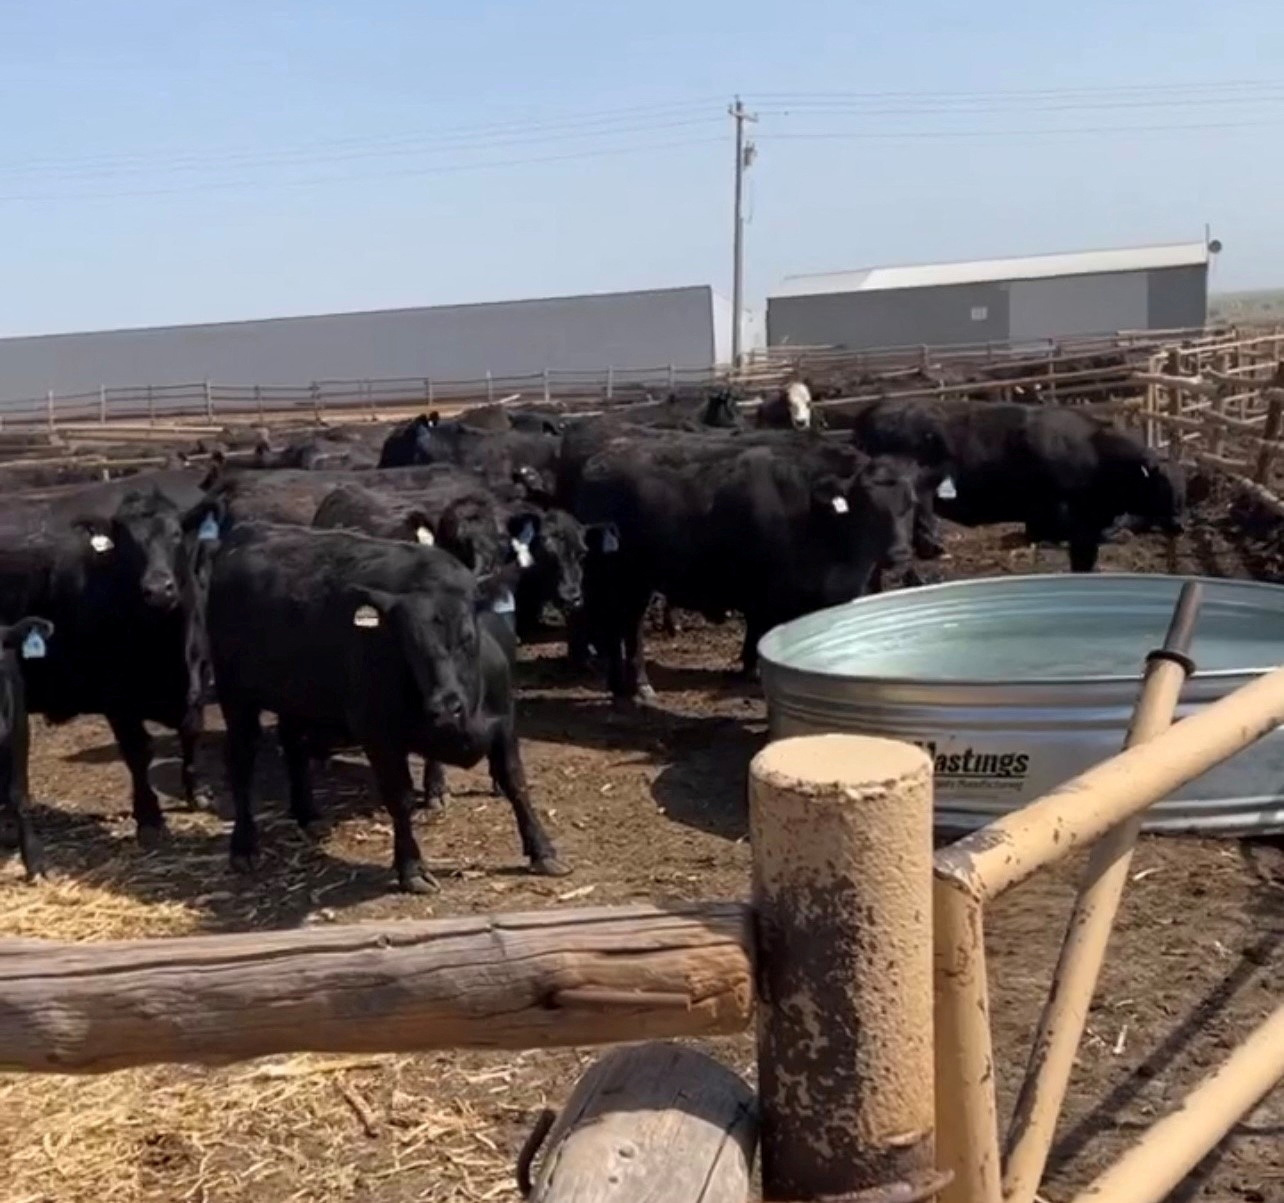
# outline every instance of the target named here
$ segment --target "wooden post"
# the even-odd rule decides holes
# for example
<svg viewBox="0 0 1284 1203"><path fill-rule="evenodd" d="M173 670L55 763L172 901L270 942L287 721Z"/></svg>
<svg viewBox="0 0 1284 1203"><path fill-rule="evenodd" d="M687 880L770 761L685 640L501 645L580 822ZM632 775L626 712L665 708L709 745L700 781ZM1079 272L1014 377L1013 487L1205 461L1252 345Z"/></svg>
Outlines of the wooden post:
<svg viewBox="0 0 1284 1203"><path fill-rule="evenodd" d="M105 424L107 420L108 407L107 400L107 390L105 385L100 385L99 392L99 422Z"/></svg>
<svg viewBox="0 0 1284 1203"><path fill-rule="evenodd" d="M205 411L206 417L212 424L214 417L213 392L211 382L207 379L204 383L204 391Z"/></svg>
<svg viewBox="0 0 1284 1203"><path fill-rule="evenodd" d="M431 408L434 401L434 386L431 378L424 378L424 393L426 401Z"/></svg>
<svg viewBox="0 0 1284 1203"><path fill-rule="evenodd" d="M150 384L146 386L146 396L149 425L154 426L156 418L154 392L153 388Z"/></svg>
<svg viewBox="0 0 1284 1203"><path fill-rule="evenodd" d="M605 392L605 396L608 401L613 400L614 390L614 367L608 366L606 378Z"/></svg>
<svg viewBox="0 0 1284 1203"><path fill-rule="evenodd" d="M372 383L368 378L364 383L364 388L367 404L370 411L372 420L377 416L377 411L374 400Z"/></svg>
<svg viewBox="0 0 1284 1203"><path fill-rule="evenodd" d="M739 1076L705 1054L673 1044L653 1043L609 1052L584 1074L548 1135L540 1172L529 1198L532 1203L645 1203L744 1203L749 1194L756 1139L756 1103L754 1093Z"/></svg>
<svg viewBox="0 0 1284 1203"><path fill-rule="evenodd" d="M486 384L486 393L488 403L493 403L494 399L494 387L492 371L488 368L485 374Z"/></svg>
<svg viewBox="0 0 1284 1203"><path fill-rule="evenodd" d="M255 385L253 391L257 416L260 425L264 422L264 410L261 386Z"/></svg>
<svg viewBox="0 0 1284 1203"><path fill-rule="evenodd" d="M1253 473L1254 483L1265 486L1269 482L1274 454L1273 445L1279 440L1284 424L1284 409L1277 395L1269 402L1265 424L1262 431L1262 441L1260 445Z"/></svg>
<svg viewBox="0 0 1284 1203"><path fill-rule="evenodd" d="M1168 457L1171 463L1179 463L1182 455L1184 437L1178 426L1174 425L1169 427L1168 438ZM1182 388L1175 384L1170 387L1169 413L1179 419L1182 415L1183 401ZM1168 353L1166 370L1168 375L1175 378L1182 375L1180 351L1174 348Z"/></svg>
<svg viewBox="0 0 1284 1203"><path fill-rule="evenodd" d="M51 433L55 430L55 418L54 391L48 388L46 398L47 422L48 428Z"/></svg>
<svg viewBox="0 0 1284 1203"><path fill-rule="evenodd" d="M750 772L750 814L760 1002L758 1028L764 1199L806 1201L878 1191L880 1197L928 1198L935 1184L931 913L932 848L932 767L922 749L890 740L844 734L782 739L755 756Z"/></svg>
<svg viewBox="0 0 1284 1203"><path fill-rule="evenodd" d="M676 383L676 369L674 364L670 363L668 366L668 389L671 394L674 391Z"/></svg>
<svg viewBox="0 0 1284 1203"><path fill-rule="evenodd" d="M542 376L543 400L546 406L550 403L551 399L550 376L548 367L543 369Z"/></svg>
<svg viewBox="0 0 1284 1203"><path fill-rule="evenodd" d="M322 412L321 389L319 383L313 381L310 387L314 418L318 425L322 420Z"/></svg>
<svg viewBox="0 0 1284 1203"><path fill-rule="evenodd" d="M746 1028L752 1012L751 917L743 904L715 903L689 906L597 908L244 934L82 944L35 940L0 942L0 1064L6 1071L99 1072L163 1062L222 1063L284 1052L388 1052L463 1047L520 1049L733 1033Z"/></svg>

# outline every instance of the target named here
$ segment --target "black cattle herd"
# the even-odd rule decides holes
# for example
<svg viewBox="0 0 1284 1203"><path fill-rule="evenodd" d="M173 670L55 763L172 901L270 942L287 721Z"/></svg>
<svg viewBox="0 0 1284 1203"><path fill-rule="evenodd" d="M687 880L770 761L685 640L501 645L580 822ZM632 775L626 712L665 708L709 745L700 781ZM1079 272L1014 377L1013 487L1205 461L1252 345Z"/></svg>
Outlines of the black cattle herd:
<svg viewBox="0 0 1284 1203"><path fill-rule="evenodd" d="M226 773L234 810L230 858L237 869L253 865L258 841L250 797L262 713L275 714L293 816L306 830L316 822L309 765L342 748L363 751L393 822L395 871L401 888L419 893L433 885L414 837L409 753L425 758L425 805L442 804L443 767L487 762L494 785L512 804L523 849L535 873L566 872L531 800L520 753L512 680L517 643L538 629L549 605L565 615L569 656L584 664L596 655L619 703L652 698L643 649L644 616L654 595L719 622L735 612L744 618L743 670L754 671L758 638L774 624L869 593L942 551L937 516L966 524L1024 522L1031 539L1068 542L1072 569L1092 570L1105 531L1127 515L1171 532L1180 523L1186 490L1177 473L1131 437L1077 409L994 402L873 402L824 429L805 385L795 382L758 407L754 421L728 392L570 418L486 406L447 421L428 413L394 428L336 427L275 450L263 443L251 463L149 472L104 483L6 495L0 517L0 810L8 812L28 874L42 872L42 852L27 809L29 713L59 724L81 714L105 717L129 770L138 840L155 845L166 826L150 777L149 721L178 732L187 804L209 804L193 760L206 703L217 701L226 727Z"/></svg>

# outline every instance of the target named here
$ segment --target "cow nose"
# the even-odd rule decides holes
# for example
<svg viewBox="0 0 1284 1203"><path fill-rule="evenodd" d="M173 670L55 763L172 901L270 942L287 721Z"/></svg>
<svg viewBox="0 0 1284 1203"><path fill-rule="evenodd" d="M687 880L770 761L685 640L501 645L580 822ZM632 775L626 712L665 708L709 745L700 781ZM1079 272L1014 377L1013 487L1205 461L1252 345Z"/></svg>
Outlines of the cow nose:
<svg viewBox="0 0 1284 1203"><path fill-rule="evenodd" d="M465 712L464 700L460 694L454 691L437 696L435 708L441 716L453 722L458 723L463 719Z"/></svg>
<svg viewBox="0 0 1284 1203"><path fill-rule="evenodd" d="M176 581L170 575L143 581L143 590L145 598L149 604L166 608L170 607L175 603L178 593Z"/></svg>

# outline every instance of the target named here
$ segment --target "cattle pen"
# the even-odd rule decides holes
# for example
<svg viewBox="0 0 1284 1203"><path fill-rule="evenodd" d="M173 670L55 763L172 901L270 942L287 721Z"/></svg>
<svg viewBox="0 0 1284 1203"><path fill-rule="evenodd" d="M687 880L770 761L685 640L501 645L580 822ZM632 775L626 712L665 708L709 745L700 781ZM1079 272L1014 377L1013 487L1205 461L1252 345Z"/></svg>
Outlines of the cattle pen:
<svg viewBox="0 0 1284 1203"><path fill-rule="evenodd" d="M549 1203L574 1199L732 1200L749 1198L756 1132L761 1141L763 1194L767 1200L1035 1201L1144 809L1284 722L1284 669L1274 671L1173 727L1171 721L1190 663L1185 653L1198 617L1198 586L1185 588L1164 646L1151 651L1125 750L1034 802L932 855L931 764L919 748L858 736L815 736L772 743L753 761L749 791L753 850L751 903L569 910L302 931L76 945L34 939L0 942L0 1065L7 1071L86 1074L161 1062L218 1063L288 1052L368 1053L599 1045L723 1034L758 1025L758 1091L707 1058L660 1043L609 1054L585 1076L556 1123L542 1122L521 1163L534 1198ZM984 934L984 908L1049 865L1091 847L1006 1141L998 1127ZM1284 1075L1284 1002L1180 1103L1077 1196L1076 1203L1158 1203Z"/></svg>

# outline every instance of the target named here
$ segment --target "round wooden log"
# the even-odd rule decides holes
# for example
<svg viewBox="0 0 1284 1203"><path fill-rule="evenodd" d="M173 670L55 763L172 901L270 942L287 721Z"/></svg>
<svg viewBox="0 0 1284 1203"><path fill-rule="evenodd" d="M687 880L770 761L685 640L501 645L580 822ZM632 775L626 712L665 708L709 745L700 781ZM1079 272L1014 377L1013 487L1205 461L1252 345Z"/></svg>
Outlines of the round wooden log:
<svg viewBox="0 0 1284 1203"><path fill-rule="evenodd" d="M748 1026L752 1008L751 923L747 907L730 902L687 906L598 908L262 933L86 944L0 940L0 1071L99 1072L161 1062L221 1063L286 1052L397 1052L460 1047L520 1049L736 1032Z"/></svg>
<svg viewBox="0 0 1284 1203"><path fill-rule="evenodd" d="M582 1077L549 1134L541 1166L531 1197L532 1203L700 1203L745 1203L750 1188L756 1137L756 1101L752 1090L737 1074L701 1052L668 1043L653 1043L612 1051L601 1058Z"/></svg>
<svg viewBox="0 0 1284 1203"><path fill-rule="evenodd" d="M934 1151L932 940L932 768L922 749L890 740L843 734L784 739L762 750L751 765L750 804L759 963L758 1033L764 1196L768 1200L812 1200L876 1190L904 1200L930 1197L935 1184Z"/></svg>

